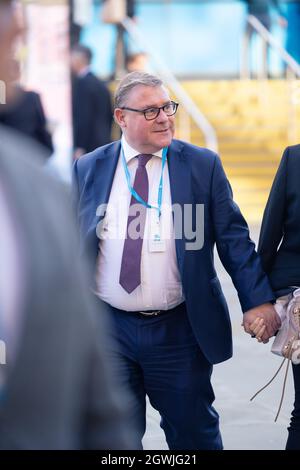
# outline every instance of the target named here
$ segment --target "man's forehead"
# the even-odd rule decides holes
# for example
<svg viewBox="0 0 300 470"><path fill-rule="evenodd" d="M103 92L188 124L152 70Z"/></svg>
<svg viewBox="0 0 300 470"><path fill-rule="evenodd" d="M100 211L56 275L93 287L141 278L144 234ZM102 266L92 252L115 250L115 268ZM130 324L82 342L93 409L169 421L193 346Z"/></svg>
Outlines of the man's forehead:
<svg viewBox="0 0 300 470"><path fill-rule="evenodd" d="M132 89L128 95L127 100L127 104L142 106L144 107L162 104L170 100L169 93L165 86L162 85L153 87L152 86L138 85Z"/></svg>

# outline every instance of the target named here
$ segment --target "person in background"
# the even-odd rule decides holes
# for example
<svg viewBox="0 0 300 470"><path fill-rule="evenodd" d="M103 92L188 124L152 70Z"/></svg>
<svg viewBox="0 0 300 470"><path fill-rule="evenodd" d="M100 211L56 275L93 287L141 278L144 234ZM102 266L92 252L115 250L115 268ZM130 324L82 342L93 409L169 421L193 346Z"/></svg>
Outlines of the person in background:
<svg viewBox="0 0 300 470"><path fill-rule="evenodd" d="M300 145L296 145L287 148L284 152L272 186L263 217L258 246L258 251L261 257L263 268L268 275L273 289L277 298L289 301L294 290L300 287L300 187L299 183L300 175ZM294 389L295 395L294 406L288 431L287 450L300 450L300 364L293 364ZM249 327L259 340L266 329L263 320L258 320Z"/></svg>
<svg viewBox="0 0 300 470"><path fill-rule="evenodd" d="M294 0L287 3L287 16L288 24L286 42L286 48L288 53L300 64L300 43L299 39L300 23L300 0Z"/></svg>
<svg viewBox="0 0 300 470"><path fill-rule="evenodd" d="M127 17L134 21L136 20L136 0L103 0L103 7L101 11L101 19L104 23L113 24L115 25L115 30L116 36L113 62L114 60L113 70L111 76L112 80L120 79L126 72L126 68L127 58L130 53L131 46L130 48L129 40L126 29L123 25L123 22Z"/></svg>
<svg viewBox="0 0 300 470"><path fill-rule="evenodd" d="M119 79L125 75L126 71L126 66L128 57L130 53L128 41L129 41L126 30L120 22L116 26L117 31L116 45L114 75L114 79ZM136 22L136 0L124 0L125 4L125 8L126 16L132 20Z"/></svg>
<svg viewBox="0 0 300 470"><path fill-rule="evenodd" d="M105 83L97 78L92 72L90 68L92 57L92 52L88 47L81 45L75 45L71 52L71 68L73 76L72 85L72 101L74 158L77 159L82 155L110 142L111 138L112 119L113 117L111 99L109 90Z"/></svg>
<svg viewBox="0 0 300 470"><path fill-rule="evenodd" d="M264 318L266 329L263 340L279 328L280 320L271 303L274 296L249 235L248 227L232 197L231 189L218 156L213 152L173 138L177 103L171 100L168 91L158 77L142 72L132 72L121 80L115 96L115 119L123 133L121 140L95 150L74 163L74 188L81 243L81 254L89 253L94 263L94 281L92 285L96 296L106 303L115 327L115 337L120 345L111 351L111 356L121 362L120 378L129 386L135 399L132 403L131 418L138 426L140 444L146 428L145 410L147 394L152 405L161 415L161 423L170 449L223 449L219 427L219 416L213 406L214 396L211 379L214 364L227 360L232 356L231 329L228 308L214 267L213 252L215 244L221 259L237 290L244 315L244 328L250 334L249 325L258 317Z"/></svg>
<svg viewBox="0 0 300 470"><path fill-rule="evenodd" d="M141 51L139 52L133 53L128 55L127 57L126 64L126 68L128 73L136 71L147 71L148 62L148 58L146 53L145 53Z"/></svg>
<svg viewBox="0 0 300 470"><path fill-rule="evenodd" d="M43 155L50 157L54 150L51 135L47 127L47 122L41 100L40 95L33 91L25 90L20 84L20 63L16 60L12 60L11 69L10 81L13 82L13 87L14 99L8 104L0 104L0 124L7 126L29 137L40 144L44 147Z"/></svg>
<svg viewBox="0 0 300 470"><path fill-rule="evenodd" d="M285 15L279 1L277 0L245 0L246 5L247 3L248 14L255 16L269 31L271 28L271 8L275 8L274 9L278 15L278 21L281 26L286 26L286 20Z"/></svg>
<svg viewBox="0 0 300 470"><path fill-rule="evenodd" d="M272 19L271 12L272 8L275 10L278 16L278 21L281 27L286 28L287 26L287 21L284 13L278 0L244 0L247 8L247 14L256 17L265 28L269 31L271 31L272 23ZM250 45L257 33L255 29L247 22L246 24L243 42L243 48L241 56L242 60L241 71L244 78L250 78L251 72L251 68L250 64L251 60L251 50ZM269 45L263 40L262 47L262 74L264 78L268 77Z"/></svg>
<svg viewBox="0 0 300 470"><path fill-rule="evenodd" d="M85 261L78 258L77 236L70 201L61 185L47 174L40 157L41 148L10 129L0 126L0 217L1 221L0 244L0 449L20 450L63 449L133 449L137 446L135 431L127 421L127 392L120 387L115 378L111 377L106 345L106 336L110 326L106 323L104 307L99 305L96 312L86 286L86 276ZM8 71L11 66L14 45L21 32L15 16L14 2L10 0L0 0L0 81L6 84L7 100L13 97L13 89L10 85Z"/></svg>

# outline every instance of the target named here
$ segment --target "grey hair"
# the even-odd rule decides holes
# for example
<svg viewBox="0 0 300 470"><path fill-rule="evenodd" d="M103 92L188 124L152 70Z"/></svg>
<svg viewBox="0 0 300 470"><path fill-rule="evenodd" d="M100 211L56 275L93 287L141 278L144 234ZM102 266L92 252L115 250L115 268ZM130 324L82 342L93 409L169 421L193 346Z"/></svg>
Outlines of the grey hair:
<svg viewBox="0 0 300 470"><path fill-rule="evenodd" d="M125 105L126 99L129 94L134 87L141 85L143 86L154 87L162 86L163 84L162 80L154 75L144 72L135 71L128 74L121 80L117 89L115 93L115 107L119 108Z"/></svg>

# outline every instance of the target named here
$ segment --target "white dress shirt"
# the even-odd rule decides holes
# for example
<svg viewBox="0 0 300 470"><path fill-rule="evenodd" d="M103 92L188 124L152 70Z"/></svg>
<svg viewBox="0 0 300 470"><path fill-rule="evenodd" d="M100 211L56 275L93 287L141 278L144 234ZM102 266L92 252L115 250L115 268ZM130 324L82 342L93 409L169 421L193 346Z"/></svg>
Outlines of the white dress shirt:
<svg viewBox="0 0 300 470"><path fill-rule="evenodd" d="M171 209L171 199L168 166L167 162L164 168L163 179L162 211L161 216L162 238L165 242L165 251L157 252L150 252L149 247L151 232L150 228L152 220L156 220L157 210L152 208L147 210L144 238L141 259L141 284L132 292L128 294L119 283L119 278L124 244L127 228L127 220L131 194L128 187L122 160L120 155L115 173L107 209L102 227L99 244L99 252L96 265L96 294L104 301L116 308L127 311L146 311L171 309L183 302L184 298L176 256L173 220ZM158 188L161 175L162 161L162 150L153 155L146 166L149 183L149 192L148 203L156 207L158 202ZM139 152L130 147L123 135L122 144L125 158L131 178L132 187L138 163L137 156Z"/></svg>

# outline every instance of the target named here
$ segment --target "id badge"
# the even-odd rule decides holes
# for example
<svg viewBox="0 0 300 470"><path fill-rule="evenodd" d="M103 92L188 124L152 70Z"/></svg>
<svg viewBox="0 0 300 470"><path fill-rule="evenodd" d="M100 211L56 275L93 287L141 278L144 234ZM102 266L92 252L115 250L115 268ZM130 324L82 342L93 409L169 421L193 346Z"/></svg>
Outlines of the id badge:
<svg viewBox="0 0 300 470"><path fill-rule="evenodd" d="M160 221L158 217L155 217L155 219L151 224L151 229L149 243L149 252L162 252L166 251L166 241L161 239L161 225Z"/></svg>

